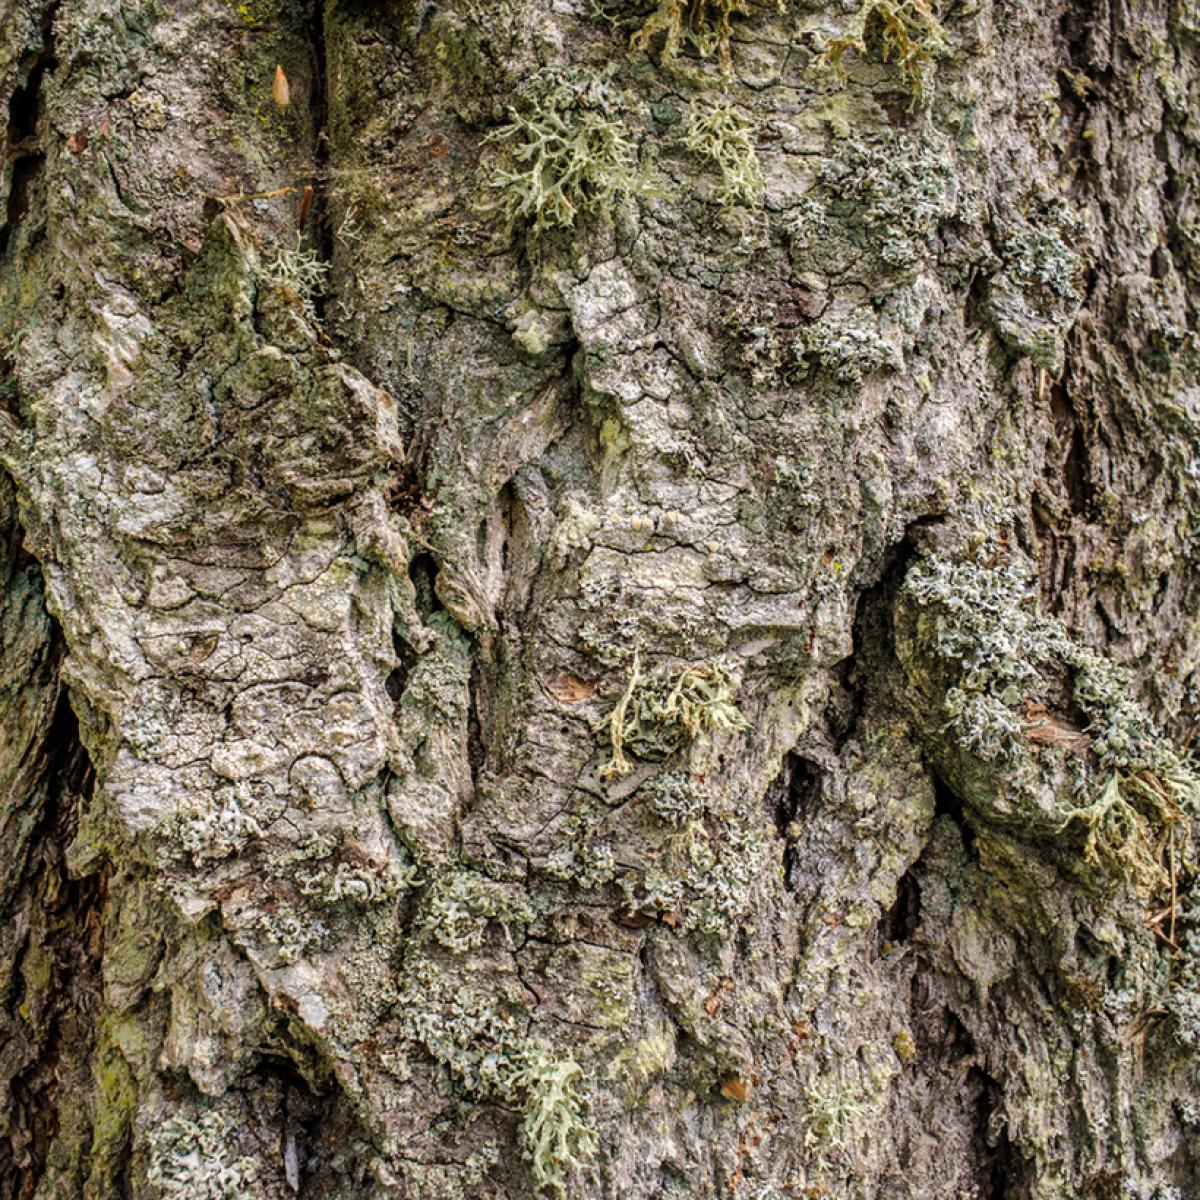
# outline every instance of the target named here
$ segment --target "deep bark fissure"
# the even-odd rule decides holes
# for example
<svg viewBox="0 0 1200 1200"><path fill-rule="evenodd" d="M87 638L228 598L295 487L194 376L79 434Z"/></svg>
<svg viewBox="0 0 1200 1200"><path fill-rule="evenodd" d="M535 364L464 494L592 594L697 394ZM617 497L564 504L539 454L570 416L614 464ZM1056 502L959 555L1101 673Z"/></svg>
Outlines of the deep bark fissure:
<svg viewBox="0 0 1200 1200"><path fill-rule="evenodd" d="M103 951L102 930L108 875L107 867L82 878L73 877L66 864L66 851L76 832L82 811L90 805L95 772L79 737L77 721L64 688L40 751L45 759L39 770L43 792L39 818L32 834L23 884L14 904L27 908L29 925L23 952L18 952L16 990L6 1007L23 1023L22 1012L36 1015L37 1026L21 1031L31 1060L10 1081L14 1124L0 1153L0 1191L16 1200L26 1200L36 1191L61 1124L61 1105L77 1106L79 1099L59 1094L60 1061L66 1054L83 1064L89 1060L100 1002L100 974ZM21 962L34 952L47 964L45 979L31 993ZM61 659L62 639L55 626L53 659Z"/></svg>
<svg viewBox="0 0 1200 1200"><path fill-rule="evenodd" d="M310 232L310 239L321 261L328 263L332 261L334 249L334 232L328 194L332 184L329 126L328 53L325 30L325 0L307 0L306 32L310 58L311 88L309 111L313 142L313 192L310 197L302 193L301 207L308 206L305 215ZM313 298L318 320L323 324L329 299L322 290Z"/></svg>
<svg viewBox="0 0 1200 1200"><path fill-rule="evenodd" d="M23 69L23 80L13 92L9 102L6 146L10 173L5 224L0 230L0 257L6 252L16 230L29 211L37 180L45 161L46 152L38 139L38 127L43 114L44 100L42 89L44 78L57 67L54 26L61 0L52 0L44 9L40 23L42 44Z"/></svg>

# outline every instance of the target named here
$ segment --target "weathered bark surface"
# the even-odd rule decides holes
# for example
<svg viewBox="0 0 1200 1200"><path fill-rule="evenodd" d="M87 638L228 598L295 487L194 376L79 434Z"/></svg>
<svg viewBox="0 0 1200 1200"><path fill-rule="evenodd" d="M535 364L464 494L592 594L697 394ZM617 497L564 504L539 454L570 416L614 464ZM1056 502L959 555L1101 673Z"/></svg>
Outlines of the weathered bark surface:
<svg viewBox="0 0 1200 1200"><path fill-rule="evenodd" d="M1167 1200L1200 1194L1200 929L1193 942L1190 741L1200 698L1200 350L1194 330L1200 276L1200 18L1193 0L971 0L942 7L940 31L914 3L691 5L682 30L733 33L663 46L673 8L570 1L2 0L0 95L8 110L0 205L0 1195L7 1197L649 1197ZM591 148L557 208L517 189L538 129L556 122ZM695 701L689 724L671 715L673 685Z"/></svg>

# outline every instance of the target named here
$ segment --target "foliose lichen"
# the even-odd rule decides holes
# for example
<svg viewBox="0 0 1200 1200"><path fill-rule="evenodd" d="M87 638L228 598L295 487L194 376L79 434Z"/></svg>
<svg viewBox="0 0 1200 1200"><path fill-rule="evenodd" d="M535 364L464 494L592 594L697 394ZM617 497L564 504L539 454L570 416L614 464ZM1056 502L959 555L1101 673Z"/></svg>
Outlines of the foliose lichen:
<svg viewBox="0 0 1200 1200"><path fill-rule="evenodd" d="M945 728L966 751L985 762L1025 766L1034 747L1054 747L1077 756L1079 788L1069 801L1058 800L1057 831L1080 830L1084 836L1084 858L1148 891L1162 883L1166 869L1162 859L1184 814L1200 811L1200 780L1188 755L1173 748L1132 695L1129 670L1075 640L1059 620L1039 612L1034 578L1026 567L989 544L972 557L956 562L935 553L917 564L907 576L902 593L918 605L917 640L923 652L949 668L942 698ZM1082 731L1051 714L1065 692L1087 721Z"/></svg>
<svg viewBox="0 0 1200 1200"><path fill-rule="evenodd" d="M227 1112L209 1109L194 1116L183 1113L168 1118L152 1130L149 1136L150 1160L147 1178L165 1200L247 1200L258 1193L259 1171L256 1160L237 1151L235 1122Z"/></svg>
<svg viewBox="0 0 1200 1200"><path fill-rule="evenodd" d="M521 1113L526 1153L536 1185L565 1198L571 1174L583 1169L599 1150L597 1135L585 1119L585 1103L578 1090L584 1074L573 1058L556 1055L527 1032L519 1014L483 1004L468 990L448 987L446 979L431 975L419 981L411 980L405 1009L411 1034L470 1097L508 1104Z"/></svg>

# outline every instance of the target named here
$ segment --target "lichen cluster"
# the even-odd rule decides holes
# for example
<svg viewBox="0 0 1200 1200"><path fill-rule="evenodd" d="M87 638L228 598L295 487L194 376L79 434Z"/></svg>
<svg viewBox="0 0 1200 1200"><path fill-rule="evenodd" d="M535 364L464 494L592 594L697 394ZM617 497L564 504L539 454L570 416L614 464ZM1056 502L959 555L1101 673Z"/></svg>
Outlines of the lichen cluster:
<svg viewBox="0 0 1200 1200"><path fill-rule="evenodd" d="M606 777L624 775L632 769L628 755L647 762L665 761L700 736L716 732L735 732L748 728L748 724L736 706L734 681L721 666L705 663L674 668L660 667L644 675L640 666L640 655L635 654L627 686L612 710L596 728L607 737L611 750L610 760L600 773Z"/></svg>
<svg viewBox="0 0 1200 1200"><path fill-rule="evenodd" d="M755 205L761 202L764 186L764 180L753 139L755 124L746 114L728 103L718 103L706 109L697 107L691 112L683 143L691 151L715 164L722 180L712 193L715 200L724 205L739 203Z"/></svg>
<svg viewBox="0 0 1200 1200"><path fill-rule="evenodd" d="M147 1177L165 1200L246 1200L255 1195L259 1177L255 1158L238 1153L234 1120L228 1113L214 1109L192 1116L181 1113L167 1119L152 1130L149 1136L150 1160Z"/></svg>
<svg viewBox="0 0 1200 1200"><path fill-rule="evenodd" d="M1003 266L989 281L986 308L1000 336L1009 347L1058 376L1064 361L1066 335L1074 321L1082 299L1082 284L1086 265L1087 223L1068 199L1048 193L1029 198L1020 211L1007 212L1000 224L998 241Z"/></svg>
<svg viewBox="0 0 1200 1200"><path fill-rule="evenodd" d="M214 796L210 805L182 813L166 824L164 831L171 843L197 867L229 857L240 850L253 839L263 837L263 826L250 809L250 801L246 789L242 787Z"/></svg>
<svg viewBox="0 0 1200 1200"><path fill-rule="evenodd" d="M655 10L631 39L631 48L636 51L646 51L659 35L664 36L659 58L662 66L669 66L683 50L689 50L706 59L716 53L722 71L728 73L732 68L731 51L732 17L750 12L744 0L660 0Z"/></svg>
<svg viewBox="0 0 1200 1200"><path fill-rule="evenodd" d="M799 212L796 219L806 219L812 236L819 236L826 223L826 212L841 219L861 250L877 257L885 271L909 274L930 256L930 240L940 222L955 215L959 201L949 156L950 148L935 141L917 139L908 134L887 132L848 139L820 163L819 180L826 199L809 198L816 211Z"/></svg>
<svg viewBox="0 0 1200 1200"><path fill-rule="evenodd" d="M500 147L507 164L497 169L490 185L497 193L487 207L500 213L509 224L529 220L535 230L573 226L580 215L609 212L619 197L647 190L646 179L638 172L636 144L623 116L624 106L609 77L583 72L546 72L529 86L525 103L510 110L508 122L485 137L484 142Z"/></svg>
<svg viewBox="0 0 1200 1200"><path fill-rule="evenodd" d="M494 881L474 872L458 871L436 878L423 899L418 926L422 936L433 939L447 949L461 954L477 949L483 944L489 924L494 923L502 929L511 943L511 929L526 926L532 919L532 912L517 888Z"/></svg>
<svg viewBox="0 0 1200 1200"><path fill-rule="evenodd" d="M1162 883L1166 869L1163 859L1174 828L1186 813L1200 812L1200 782L1188 757L1172 748L1133 696L1129 671L1072 638L1061 622L1038 611L1034 581L1026 568L993 545L960 562L934 554L918 564L907 577L903 591L917 606L917 654L926 653L947 669L941 703L946 729L963 749L983 762L1026 766L1033 748L1054 749L1071 756L1078 785L1074 796L1057 800L1056 822L1060 833L1074 827L1084 833L1084 858L1148 891ZM1076 731L1068 721L1045 717L1056 707L1077 706L1087 725Z"/></svg>
<svg viewBox="0 0 1200 1200"><path fill-rule="evenodd" d="M323 261L315 249L308 245L301 234L297 234L295 244L279 248L274 259L262 270L261 277L266 281L289 290L298 298L305 317L311 321L317 318L317 302L322 293L330 267L329 263Z"/></svg>
<svg viewBox="0 0 1200 1200"><path fill-rule="evenodd" d="M883 61L895 64L916 100L923 96L932 62L947 52L948 42L945 32L932 6L923 0L865 0L842 33L827 42L822 55L824 62L842 72L846 53L852 51L866 57L876 46Z"/></svg>
<svg viewBox="0 0 1200 1200"><path fill-rule="evenodd" d="M448 1072L453 1080L469 1097L500 1102L520 1111L527 1156L536 1183L565 1198L571 1173L584 1169L598 1150L598 1138L584 1117L584 1102L577 1090L583 1072L571 1057L557 1056L525 1032L525 1024L516 1012L482 1006L469 990L450 991L447 981L428 969L422 981L411 980L403 1009L412 1035Z"/></svg>

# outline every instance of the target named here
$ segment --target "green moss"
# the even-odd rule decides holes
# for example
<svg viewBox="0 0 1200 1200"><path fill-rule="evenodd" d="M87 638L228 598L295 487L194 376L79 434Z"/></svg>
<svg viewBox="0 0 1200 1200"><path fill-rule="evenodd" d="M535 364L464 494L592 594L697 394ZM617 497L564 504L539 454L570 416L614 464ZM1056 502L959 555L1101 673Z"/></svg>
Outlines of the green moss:
<svg viewBox="0 0 1200 1200"><path fill-rule="evenodd" d="M97 1096L91 1148L91 1181L97 1188L97 1194L116 1194L126 1164L127 1148L138 1096L136 1081L132 1070L116 1042L112 1029L121 1019L110 1013L105 1016L98 1032L95 1065ZM112 1193L104 1193L104 1187L112 1188Z"/></svg>

